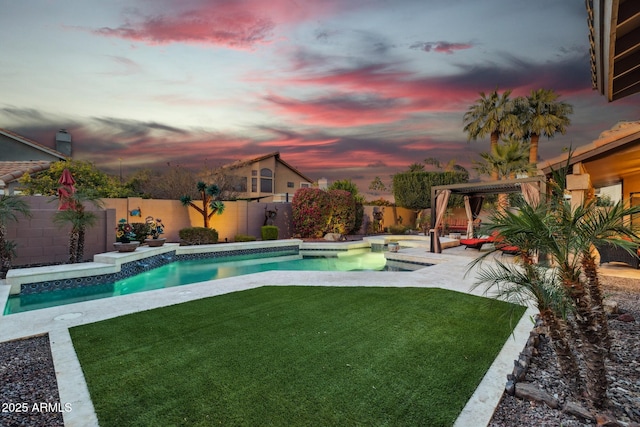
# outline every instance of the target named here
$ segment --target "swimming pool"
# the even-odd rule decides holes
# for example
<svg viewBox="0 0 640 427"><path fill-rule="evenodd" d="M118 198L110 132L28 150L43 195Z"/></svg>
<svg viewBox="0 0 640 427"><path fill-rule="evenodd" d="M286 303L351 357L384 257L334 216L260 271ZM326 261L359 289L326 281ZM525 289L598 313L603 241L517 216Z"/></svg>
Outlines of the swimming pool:
<svg viewBox="0 0 640 427"><path fill-rule="evenodd" d="M255 259L248 259L242 257L216 262L209 259L178 261L111 283L106 283L70 289L65 289L42 293L11 295L8 299L4 311L4 315L97 299L184 285L273 270L296 271L381 271L387 269L384 253L368 251L350 251L333 256L307 257L286 257ZM407 269L394 267L395 271L402 271Z"/></svg>

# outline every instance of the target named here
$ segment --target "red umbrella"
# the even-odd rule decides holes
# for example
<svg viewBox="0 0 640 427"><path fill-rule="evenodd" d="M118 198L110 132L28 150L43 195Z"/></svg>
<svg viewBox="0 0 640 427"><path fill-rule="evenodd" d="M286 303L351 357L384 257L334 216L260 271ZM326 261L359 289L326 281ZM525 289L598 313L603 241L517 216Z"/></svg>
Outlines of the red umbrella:
<svg viewBox="0 0 640 427"><path fill-rule="evenodd" d="M64 169L60 178L58 182L60 185L58 189L59 205L58 210L66 210L73 209L75 206L73 199L73 195L76 190L74 186L75 181L68 169Z"/></svg>

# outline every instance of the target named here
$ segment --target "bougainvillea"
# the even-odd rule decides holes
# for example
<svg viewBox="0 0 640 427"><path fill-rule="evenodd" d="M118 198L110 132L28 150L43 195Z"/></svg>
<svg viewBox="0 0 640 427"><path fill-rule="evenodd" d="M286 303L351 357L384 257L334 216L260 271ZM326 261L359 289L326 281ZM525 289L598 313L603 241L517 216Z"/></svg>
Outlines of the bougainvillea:
<svg viewBox="0 0 640 427"><path fill-rule="evenodd" d="M327 191L316 188L302 188L295 193L292 203L294 233L303 237L321 237L328 232L347 234L353 230L356 214L355 200L350 192L343 190L331 190Z"/></svg>
<svg viewBox="0 0 640 427"><path fill-rule="evenodd" d="M328 192L317 188L300 188L294 195L292 202L292 208L294 233L303 237L322 237L327 227L331 211L331 201Z"/></svg>
<svg viewBox="0 0 640 427"><path fill-rule="evenodd" d="M337 189L328 191L330 197L332 209L327 231L342 234L348 234L353 230L356 218L356 207L354 198L351 192L344 190L339 190Z"/></svg>

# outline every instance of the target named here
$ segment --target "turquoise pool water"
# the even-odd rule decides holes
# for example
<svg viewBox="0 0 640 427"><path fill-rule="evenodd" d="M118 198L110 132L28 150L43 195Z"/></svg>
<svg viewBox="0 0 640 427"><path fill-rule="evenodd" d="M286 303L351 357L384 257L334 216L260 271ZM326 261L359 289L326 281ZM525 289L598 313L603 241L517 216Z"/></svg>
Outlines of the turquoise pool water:
<svg viewBox="0 0 640 427"><path fill-rule="evenodd" d="M309 257L285 261L272 258L253 260L214 262L210 260L179 261L109 284L28 295L18 295L10 296L4 310L5 315L55 306L103 298L171 287L273 270L298 271L378 271L386 269L386 260L383 253L368 252L346 253L336 257Z"/></svg>

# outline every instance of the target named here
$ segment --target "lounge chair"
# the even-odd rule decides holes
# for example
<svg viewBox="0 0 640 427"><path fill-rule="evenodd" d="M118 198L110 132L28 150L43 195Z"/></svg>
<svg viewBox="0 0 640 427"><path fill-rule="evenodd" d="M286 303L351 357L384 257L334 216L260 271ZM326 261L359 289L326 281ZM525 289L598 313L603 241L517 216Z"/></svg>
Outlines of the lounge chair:
<svg viewBox="0 0 640 427"><path fill-rule="evenodd" d="M600 264L611 262L620 262L625 263L637 269L640 267L640 259L637 254L630 253L623 248L612 244L605 244L601 245L595 245L600 255Z"/></svg>

